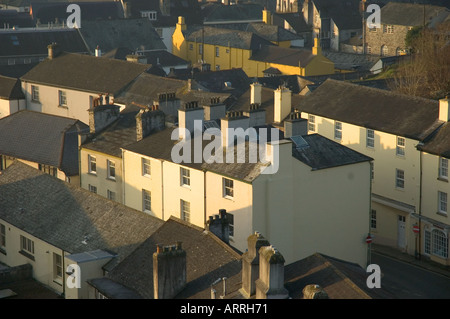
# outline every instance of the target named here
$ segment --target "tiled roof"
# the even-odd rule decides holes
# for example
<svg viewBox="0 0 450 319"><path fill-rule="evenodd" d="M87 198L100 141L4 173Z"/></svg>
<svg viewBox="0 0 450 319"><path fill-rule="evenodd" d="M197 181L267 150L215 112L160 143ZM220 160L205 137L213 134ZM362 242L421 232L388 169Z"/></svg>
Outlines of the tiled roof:
<svg viewBox="0 0 450 319"><path fill-rule="evenodd" d="M380 15L382 25L383 24L387 24L409 26L416 26L423 25L425 19L425 23L434 23L437 18L438 21L442 21L450 14L450 10L444 7L427 5L412 3L399 3L391 2L382 7ZM425 11L425 18L424 16L424 9Z"/></svg>
<svg viewBox="0 0 450 319"><path fill-rule="evenodd" d="M300 67L305 67L314 59L315 55L312 54L311 50L295 48L287 48L276 46L264 46L259 50L258 50L252 54L250 60L265 62L284 65Z"/></svg>
<svg viewBox="0 0 450 319"><path fill-rule="evenodd" d="M153 254L156 250L156 244L173 245L178 241L182 242L182 247L186 252L186 277L187 283L185 288L174 298L179 299L210 299L211 284L219 278L227 277L227 290L231 292L239 289L241 281L241 259L240 255L209 232L171 216L166 222L131 254L112 270L107 276L116 286L101 292L108 295L117 291L122 291L125 287L136 292L143 298L154 299L153 264ZM98 289L105 288L104 278L99 286L95 281L91 280L91 284ZM116 287L120 284L124 287Z"/></svg>
<svg viewBox="0 0 450 319"><path fill-rule="evenodd" d="M24 81L65 88L96 93L109 93L116 94L139 75L147 70L151 66L137 63L110 59L103 59L98 57L86 55L66 53L65 52L52 59L46 59L20 78Z"/></svg>
<svg viewBox="0 0 450 319"><path fill-rule="evenodd" d="M433 100L399 94L390 91L373 88L336 80L328 79L302 100L298 107L300 111L364 127L421 141L443 123L438 120L438 102Z"/></svg>
<svg viewBox="0 0 450 319"><path fill-rule="evenodd" d="M317 9L319 10L321 18L332 18L335 23L340 30L358 29L362 29L362 16L360 15L359 8L360 0L345 0L341 1L331 0L312 0Z"/></svg>
<svg viewBox="0 0 450 319"><path fill-rule="evenodd" d="M88 126L78 120L37 112L24 110L0 119L0 154L9 156L41 164L50 165L58 168L65 172L68 176L78 175L78 132L84 132L88 131Z"/></svg>
<svg viewBox="0 0 450 319"><path fill-rule="evenodd" d="M25 98L21 88L20 80L0 75L0 99L12 100L23 99Z"/></svg>
<svg viewBox="0 0 450 319"><path fill-rule="evenodd" d="M449 122L445 122L438 130L438 131L427 139L423 145L418 145L418 149L423 151L429 153L447 158L450 158L450 126Z"/></svg>
<svg viewBox="0 0 450 319"><path fill-rule="evenodd" d="M73 254L101 249L110 251L118 254L118 261L123 259L149 237L162 225L163 221L147 214L127 207L81 188L58 179L19 162L15 162L0 174L0 218L25 232L67 252Z"/></svg>

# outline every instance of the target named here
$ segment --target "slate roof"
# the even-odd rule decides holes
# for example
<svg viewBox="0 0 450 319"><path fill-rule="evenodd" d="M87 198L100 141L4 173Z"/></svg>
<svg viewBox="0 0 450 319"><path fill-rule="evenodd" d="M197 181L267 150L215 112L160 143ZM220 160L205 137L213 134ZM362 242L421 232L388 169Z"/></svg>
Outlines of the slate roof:
<svg viewBox="0 0 450 319"><path fill-rule="evenodd" d="M47 56L48 52L47 46L52 43L57 43L63 51L74 53L85 53L89 52L81 37L75 29L48 29L14 30L10 29L10 30L0 32L0 43L3 43L0 47L0 57L13 57L39 55Z"/></svg>
<svg viewBox="0 0 450 319"><path fill-rule="evenodd" d="M125 86L142 73L146 71L150 66L133 62L121 61L113 59L104 59L94 56L66 53L64 52L52 59L47 59L41 62L22 77L21 80L24 81L65 88L96 93L111 93L115 95L121 91Z"/></svg>
<svg viewBox="0 0 450 319"><path fill-rule="evenodd" d="M278 25L282 27L284 27L284 21L287 21L289 24L294 30L294 31L298 33L311 32L311 28L306 22L302 13L292 12L285 13L277 12L278 13L273 13L273 24Z"/></svg>
<svg viewBox="0 0 450 319"><path fill-rule="evenodd" d="M94 1L90 2L82 1L79 2L76 1L69 4L76 4L79 6L82 13L82 28L84 21L88 21L102 19L115 19L124 18L123 9L121 3L118 1ZM59 22L66 21L68 15L67 11L68 2L42 2L38 1L32 1L30 5L30 11L35 22L39 19L40 23L45 24L52 22L54 23L57 18Z"/></svg>
<svg viewBox="0 0 450 319"><path fill-rule="evenodd" d="M232 69L215 71L211 71L201 72L194 73L193 78L196 82L212 92L232 94L236 98L240 96L249 88L250 80L245 72L240 68L234 68ZM231 83L231 88L225 85L226 81L227 82Z"/></svg>
<svg viewBox="0 0 450 319"><path fill-rule="evenodd" d="M330 299L394 299L393 295L386 291L383 287L375 289L368 289L366 283L368 274L365 269L356 264L330 257L319 253L316 253L308 257L285 266L285 286L288 291L291 298L296 299L302 299L303 295L302 291L305 286L312 284L316 284L323 288L328 295Z"/></svg>
<svg viewBox="0 0 450 319"><path fill-rule="evenodd" d="M41 172L23 163L15 162L0 174L0 218L25 232L67 252L73 254L101 249L110 251L118 254L117 261L122 260L160 227L164 222L147 214L130 208ZM86 244L81 242L86 238Z"/></svg>
<svg viewBox="0 0 450 319"><path fill-rule="evenodd" d="M28 72L40 62L34 62L36 63L24 64L4 65L0 65L0 75L8 77L16 78L18 79L19 78Z"/></svg>
<svg viewBox="0 0 450 319"><path fill-rule="evenodd" d="M28 12L19 12L15 10L2 9L1 11L0 9L0 29L4 28L9 26L11 28L15 26L22 27L32 27L36 26L30 15Z"/></svg>
<svg viewBox="0 0 450 319"><path fill-rule="evenodd" d="M442 124L438 119L438 102L433 100L404 95L388 91L330 79L328 79L310 94L303 99L298 107L300 111L380 131L421 141Z"/></svg>
<svg viewBox="0 0 450 319"><path fill-rule="evenodd" d="M418 145L418 149L428 153L440 156L447 158L450 158L450 126L448 121L441 126L435 134L434 134L421 145Z"/></svg>
<svg viewBox="0 0 450 319"><path fill-rule="evenodd" d="M21 88L20 80L13 78L7 77L0 75L0 99L12 100L23 99L25 98Z"/></svg>
<svg viewBox="0 0 450 319"><path fill-rule="evenodd" d="M444 7L427 5L412 3L400 3L390 2L381 8L381 14L380 16L382 24L387 24L409 26L416 26L423 25L424 19L424 7L425 9L425 23L430 23L434 24L436 21L442 21L450 14L450 10Z"/></svg>
<svg viewBox="0 0 450 319"><path fill-rule="evenodd" d="M340 30L358 29L362 29L362 18L359 12L359 0L346 0L342 1L330 0L313 0L314 4L320 13L320 18L332 18L333 20Z"/></svg>
<svg viewBox="0 0 450 319"><path fill-rule="evenodd" d="M334 63L335 69L348 70L355 70L368 71L380 58L379 56L369 55L365 55L353 53L340 52L326 51L322 51L324 56Z"/></svg>
<svg viewBox="0 0 450 319"><path fill-rule="evenodd" d="M78 29L80 33L87 45L92 55L98 45L104 53L119 47L125 47L134 50L146 50L167 49L163 42L154 28L150 20L143 18L137 19L122 19L108 20L82 21L82 28Z"/></svg>
<svg viewBox="0 0 450 319"><path fill-rule="evenodd" d="M77 120L33 111L23 110L6 117L0 119L0 154L9 156L41 164L50 165L58 168L64 172L68 176L78 175L78 132L88 132L88 126Z"/></svg>
<svg viewBox="0 0 450 319"><path fill-rule="evenodd" d="M144 54L147 58L147 63L149 64L156 65L158 64L164 67L169 66L189 65L191 63L165 50L153 50L151 51L144 52Z"/></svg>
<svg viewBox="0 0 450 319"><path fill-rule="evenodd" d="M293 143L293 156L299 160L312 168L312 170L318 170L363 162L374 160L373 159L349 148L333 141L318 134L310 134L301 136L307 145L297 148L295 143Z"/></svg>
<svg viewBox="0 0 450 319"><path fill-rule="evenodd" d="M265 45L269 46L273 45L271 42L252 32L240 31L231 29L211 27L209 26L188 26L187 29L184 33L187 41L224 46L231 46L229 47L250 50L255 50Z"/></svg>
<svg viewBox="0 0 450 319"><path fill-rule="evenodd" d="M314 59L315 55L312 54L311 50L296 48L287 48L276 46L264 46L259 50L258 50L252 54L250 60L265 62L298 67L298 66L305 67Z"/></svg>
<svg viewBox="0 0 450 319"><path fill-rule="evenodd" d="M110 272L105 279L95 280L90 280L91 284L107 296L112 293L120 291L126 287L146 299L153 299L153 254L156 250L156 244L173 245L178 241L182 241L182 247L186 252L186 275L187 283L185 288L174 299L210 299L211 284L219 278L227 277L227 290L231 292L239 289L241 284L241 256L229 246L224 243L210 232L181 220L172 216L155 232L131 254ZM123 285L122 289L117 288L101 290L108 279L111 285Z"/></svg>
<svg viewBox="0 0 450 319"><path fill-rule="evenodd" d="M209 2L202 5L201 12L204 18L204 23L212 23L222 21L241 21L258 20L262 20L262 11L264 8L261 4L253 3L238 3L234 5L225 5L221 3L215 2Z"/></svg>

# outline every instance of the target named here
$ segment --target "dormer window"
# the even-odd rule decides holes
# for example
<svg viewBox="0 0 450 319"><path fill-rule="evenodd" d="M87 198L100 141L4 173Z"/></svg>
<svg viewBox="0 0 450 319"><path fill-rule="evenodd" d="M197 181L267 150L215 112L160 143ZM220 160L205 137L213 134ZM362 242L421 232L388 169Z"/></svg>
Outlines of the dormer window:
<svg viewBox="0 0 450 319"><path fill-rule="evenodd" d="M141 11L141 17L143 18L147 18L152 21L158 20L157 19L157 12L155 11Z"/></svg>

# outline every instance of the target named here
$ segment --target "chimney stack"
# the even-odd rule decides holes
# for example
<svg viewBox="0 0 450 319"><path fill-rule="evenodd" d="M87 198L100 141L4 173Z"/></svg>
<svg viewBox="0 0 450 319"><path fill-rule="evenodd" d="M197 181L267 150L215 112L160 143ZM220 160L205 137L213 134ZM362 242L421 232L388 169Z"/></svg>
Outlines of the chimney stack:
<svg viewBox="0 0 450 319"><path fill-rule="evenodd" d="M266 113L265 109L260 108L260 104L255 103L251 104L250 105L249 111L244 112L243 115L249 117L249 127L261 126L266 124Z"/></svg>
<svg viewBox="0 0 450 319"><path fill-rule="evenodd" d="M126 58L127 61L130 62L142 64L147 64L147 57L145 55L131 54L132 55L127 55Z"/></svg>
<svg viewBox="0 0 450 319"><path fill-rule="evenodd" d="M243 111L230 111L226 113L225 118L222 118L221 121L222 145L223 147L234 146L234 138L232 139L229 135L231 129L242 128L245 132L249 127L249 117L243 115Z"/></svg>
<svg viewBox="0 0 450 319"><path fill-rule="evenodd" d="M255 295L256 291L256 287L255 283L259 276L259 263L260 265L259 251L261 247L268 246L270 245L269 241L263 237L260 233L256 232L247 238L248 246L247 251L243 254L242 259L242 287L240 290L243 296L250 298Z"/></svg>
<svg viewBox="0 0 450 319"><path fill-rule="evenodd" d="M195 128L199 127L195 125L196 121L200 121L201 124L199 128L202 129L203 125L204 113L204 109L198 106L198 101L191 101L193 102L188 102L182 107L178 111L179 138L182 139L186 138L187 130L189 133L193 133Z"/></svg>
<svg viewBox="0 0 450 319"><path fill-rule="evenodd" d="M288 116L291 111L291 91L287 88L283 86L280 86L279 88L274 91L274 122L279 123L280 123Z"/></svg>
<svg viewBox="0 0 450 319"><path fill-rule="evenodd" d="M211 232L216 236L227 244L229 244L229 222L227 218L227 214L225 209L220 209L219 211L219 215L209 216L209 220L207 222L207 229Z"/></svg>
<svg viewBox="0 0 450 319"><path fill-rule="evenodd" d="M284 287L284 267L285 259L275 247L271 246L265 246L260 248L259 253L260 261L259 274L259 278L256 282L256 299L289 299L288 290Z"/></svg>
<svg viewBox="0 0 450 319"><path fill-rule="evenodd" d="M51 59L52 59L58 56L61 52L58 44L54 42L54 43L51 44L47 46L48 50L48 58Z"/></svg>
<svg viewBox="0 0 450 319"><path fill-rule="evenodd" d="M102 130L109 125L118 119L120 115L120 106L116 105L101 105L94 108L89 109L89 120L90 134L94 134Z"/></svg>
<svg viewBox="0 0 450 319"><path fill-rule="evenodd" d="M220 101L220 97L214 97L210 99L212 100L210 105L204 105L204 117L205 121L220 119L226 116L226 107L224 103Z"/></svg>
<svg viewBox="0 0 450 319"><path fill-rule="evenodd" d="M450 112L449 97L447 96L444 98L439 100L439 120L446 122L448 122L450 119Z"/></svg>
<svg viewBox="0 0 450 319"><path fill-rule="evenodd" d="M153 105L151 108L141 109L136 116L136 139L138 142L153 132L163 130L165 127L165 113L158 109L158 106Z"/></svg>
<svg viewBox="0 0 450 319"><path fill-rule="evenodd" d="M95 50L95 56L97 57L101 57L102 53L101 54L101 50L97 44L97 46Z"/></svg>
<svg viewBox="0 0 450 319"><path fill-rule="evenodd" d="M182 243L178 241L176 245L166 246L157 245L157 250L153 255L153 273L154 295L154 299L172 299L184 289L186 285L186 253L182 248Z"/></svg>
<svg viewBox="0 0 450 319"><path fill-rule="evenodd" d="M257 83L252 83L250 86L251 95L250 98L250 103L253 104L261 104L262 102L262 86L260 83L256 82Z"/></svg>
<svg viewBox="0 0 450 319"><path fill-rule="evenodd" d="M181 104L181 101L176 97L176 93L174 92L166 92L162 93L158 93L158 99L153 104L159 106L159 109L165 113L167 115L173 116L176 117Z"/></svg>
<svg viewBox="0 0 450 319"><path fill-rule="evenodd" d="M301 118L301 113L296 110L289 115L289 118L284 121L284 136L285 138L289 138L293 136L298 136L307 135L308 131L307 127L308 121L305 119Z"/></svg>

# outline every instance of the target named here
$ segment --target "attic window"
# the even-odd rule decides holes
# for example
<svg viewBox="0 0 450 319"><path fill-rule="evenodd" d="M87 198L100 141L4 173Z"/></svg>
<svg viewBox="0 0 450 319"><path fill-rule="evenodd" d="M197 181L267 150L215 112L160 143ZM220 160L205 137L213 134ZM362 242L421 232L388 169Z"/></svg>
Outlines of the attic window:
<svg viewBox="0 0 450 319"><path fill-rule="evenodd" d="M20 44L18 39L17 36L13 35L11 37L12 43L13 45L18 46Z"/></svg>
<svg viewBox="0 0 450 319"><path fill-rule="evenodd" d="M157 12L155 11L141 11L141 17L143 18L147 18L152 21L158 20L157 19Z"/></svg>

